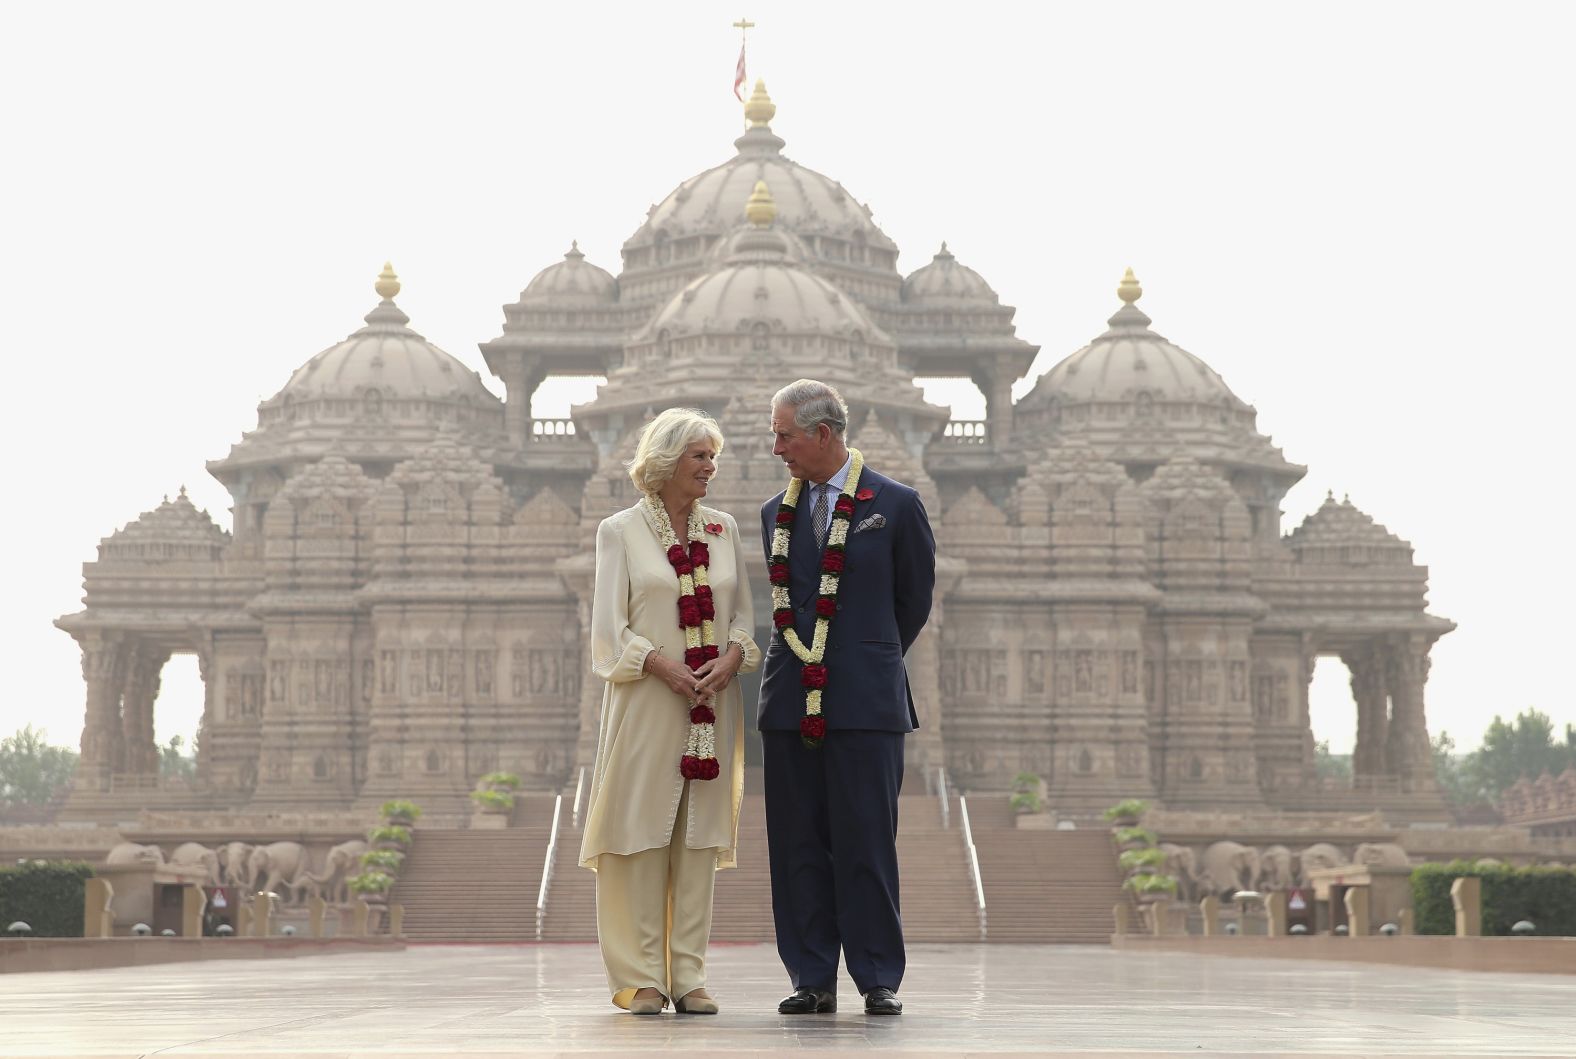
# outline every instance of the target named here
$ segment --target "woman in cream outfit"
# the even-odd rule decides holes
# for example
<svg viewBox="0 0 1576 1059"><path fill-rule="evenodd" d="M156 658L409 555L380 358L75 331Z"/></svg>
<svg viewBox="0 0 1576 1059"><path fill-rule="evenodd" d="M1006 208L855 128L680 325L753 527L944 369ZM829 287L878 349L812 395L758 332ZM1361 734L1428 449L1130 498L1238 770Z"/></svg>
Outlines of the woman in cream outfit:
<svg viewBox="0 0 1576 1059"><path fill-rule="evenodd" d="M715 870L736 865L736 841L743 784L742 694L733 676L758 668L762 657L752 635L754 620L742 542L733 516L700 506L710 558L708 577L715 605L714 637L721 655L692 672L684 663L685 641L678 613L679 581L662 541L662 514L684 542L692 508L705 495L724 441L715 421L692 409L667 409L646 426L629 472L643 499L598 526L591 638L593 672L605 681L598 747L580 863L596 872L598 934L614 1004L637 1014L657 1014L672 999L678 1012L712 1014L718 1009L704 988ZM713 707L719 775L711 780L685 779L679 769L688 738L692 702Z"/></svg>

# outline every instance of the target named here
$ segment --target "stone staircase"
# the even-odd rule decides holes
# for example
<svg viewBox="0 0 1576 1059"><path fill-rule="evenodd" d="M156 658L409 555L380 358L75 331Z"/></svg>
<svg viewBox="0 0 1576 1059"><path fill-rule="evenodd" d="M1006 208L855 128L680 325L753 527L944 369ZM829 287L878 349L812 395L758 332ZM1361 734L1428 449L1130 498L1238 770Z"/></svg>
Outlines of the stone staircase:
<svg viewBox="0 0 1576 1059"><path fill-rule="evenodd" d="M941 829L939 804L933 796L904 796L900 802L899 852L905 937L912 942L978 941L978 924L960 831ZM739 867L718 874L711 936L714 941L770 941L774 940L763 796L745 794L739 834ZM594 875L578 867L580 831L567 827L561 833L543 940L592 940L596 937Z"/></svg>
<svg viewBox="0 0 1576 1059"><path fill-rule="evenodd" d="M1108 830L1048 831L1014 829L1005 797L970 802L971 823L985 891L990 942L1107 944L1113 931L1113 905L1132 900L1121 888L1122 877L1116 862L1117 853Z"/></svg>
<svg viewBox="0 0 1576 1059"><path fill-rule="evenodd" d="M414 829L411 847L389 901L405 906L404 935L413 940L520 941L535 940L535 907L543 859L550 834L553 795L519 794L510 827L496 830Z"/></svg>
<svg viewBox="0 0 1576 1059"><path fill-rule="evenodd" d="M510 828L503 830L417 830L407 862L391 899L406 906L405 934L415 940L527 941L536 938L535 904L552 821L552 796L522 796ZM971 821L987 899L990 942L1106 943L1111 933L1111 906L1124 898L1110 836L1104 829L1069 832L1015 830L1004 797L979 797L970 803ZM943 828L939 803L934 796L914 794L900 799L899 855L906 940L913 942L978 942L978 917L965 854L958 799L949 802L949 827ZM739 867L718 874L712 934L713 941L768 942L774 940L763 796L746 792L740 834ZM577 866L582 834L571 817L572 792L565 795L542 940L590 941L596 938L594 874Z"/></svg>

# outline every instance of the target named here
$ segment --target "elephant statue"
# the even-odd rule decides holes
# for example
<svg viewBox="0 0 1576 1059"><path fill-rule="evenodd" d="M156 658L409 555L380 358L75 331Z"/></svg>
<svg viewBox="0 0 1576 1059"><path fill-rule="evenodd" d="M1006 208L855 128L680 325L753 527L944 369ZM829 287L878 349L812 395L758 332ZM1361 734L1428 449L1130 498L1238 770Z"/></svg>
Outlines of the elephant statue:
<svg viewBox="0 0 1576 1059"><path fill-rule="evenodd" d="M1205 849L1200 860L1198 875L1199 893L1205 895L1226 896L1238 890L1251 889L1259 876L1260 860L1258 850L1235 842L1223 840L1214 843Z"/></svg>
<svg viewBox="0 0 1576 1059"><path fill-rule="evenodd" d="M1260 874L1258 884L1261 889L1266 891L1290 889L1296 882L1296 873L1291 852L1285 845L1272 845L1265 848L1260 854Z"/></svg>
<svg viewBox="0 0 1576 1059"><path fill-rule="evenodd" d="M1161 871L1176 878L1178 882L1177 896L1179 900L1190 903L1197 901L1197 874L1195 854L1193 848L1167 843L1159 843L1158 848L1167 856Z"/></svg>
<svg viewBox="0 0 1576 1059"><path fill-rule="evenodd" d="M347 880L360 870L360 857L370 849L365 841L356 839L339 843L328 850L322 871L315 873L309 872L305 874L306 885L313 893L331 902L343 903L349 899Z"/></svg>
<svg viewBox="0 0 1576 1059"><path fill-rule="evenodd" d="M109 865L161 865L166 862L162 850L156 845L146 845L128 842L122 842L110 849L105 858L105 863Z"/></svg>
<svg viewBox="0 0 1576 1059"><path fill-rule="evenodd" d="M295 903L305 883L306 861L305 848L298 842L282 841L254 848L248 860L248 876L256 890L279 893L285 904Z"/></svg>
<svg viewBox="0 0 1576 1059"><path fill-rule="evenodd" d="M251 888L253 878L250 872L249 863L254 847L246 842L232 841L220 846L217 850L221 884L247 890Z"/></svg>
<svg viewBox="0 0 1576 1059"><path fill-rule="evenodd" d="M1360 865L1384 867L1409 867L1411 862L1407 853L1400 845L1393 843L1362 843L1355 847L1352 857L1353 862Z"/></svg>
<svg viewBox="0 0 1576 1059"><path fill-rule="evenodd" d="M206 885L217 885L221 882L218 852L195 842L186 842L177 847L170 856L169 863L173 865L198 866L204 868L206 872L205 881Z"/></svg>
<svg viewBox="0 0 1576 1059"><path fill-rule="evenodd" d="M1300 868L1300 881L1304 884L1308 884L1310 873L1315 870L1346 865L1352 862L1342 853L1339 848L1329 843L1315 843L1305 848L1299 856Z"/></svg>

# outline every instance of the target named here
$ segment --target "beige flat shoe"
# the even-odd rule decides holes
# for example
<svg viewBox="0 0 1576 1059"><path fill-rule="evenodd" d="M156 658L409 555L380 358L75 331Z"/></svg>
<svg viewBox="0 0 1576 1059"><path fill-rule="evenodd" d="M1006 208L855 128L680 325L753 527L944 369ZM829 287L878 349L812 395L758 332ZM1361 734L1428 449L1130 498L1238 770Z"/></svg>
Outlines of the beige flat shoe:
<svg viewBox="0 0 1576 1059"><path fill-rule="evenodd" d="M632 998L629 1003L628 1010L632 1015L653 1015L660 1014L665 1008L667 1004L666 998L659 994L655 996Z"/></svg>
<svg viewBox="0 0 1576 1059"><path fill-rule="evenodd" d="M719 1012L719 1006L713 998L696 995L698 990L675 1000L675 1009L676 1013L689 1014L714 1015Z"/></svg>

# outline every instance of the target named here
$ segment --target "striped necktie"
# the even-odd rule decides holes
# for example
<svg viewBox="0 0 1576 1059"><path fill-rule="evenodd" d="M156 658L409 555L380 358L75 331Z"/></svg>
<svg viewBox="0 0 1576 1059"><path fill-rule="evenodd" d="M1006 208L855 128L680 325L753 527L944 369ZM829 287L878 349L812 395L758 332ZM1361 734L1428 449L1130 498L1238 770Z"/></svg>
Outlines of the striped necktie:
<svg viewBox="0 0 1576 1059"><path fill-rule="evenodd" d="M829 486L824 483L816 487L816 499L812 514L813 529L818 548L824 548L829 524L829 515L826 500L826 493Z"/></svg>

